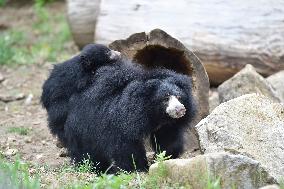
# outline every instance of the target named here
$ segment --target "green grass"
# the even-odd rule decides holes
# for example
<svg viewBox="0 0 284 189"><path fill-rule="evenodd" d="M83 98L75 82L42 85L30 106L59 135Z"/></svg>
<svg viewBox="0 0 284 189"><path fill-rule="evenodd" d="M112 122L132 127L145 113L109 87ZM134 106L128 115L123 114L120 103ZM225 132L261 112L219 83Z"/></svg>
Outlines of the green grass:
<svg viewBox="0 0 284 189"><path fill-rule="evenodd" d="M280 189L284 189L284 179L283 177L280 181L279 185Z"/></svg>
<svg viewBox="0 0 284 189"><path fill-rule="evenodd" d="M94 169L94 165L90 160L89 158L86 159L84 159L79 165L75 166L75 171L78 172L83 173L87 173L95 170L92 169Z"/></svg>
<svg viewBox="0 0 284 189"><path fill-rule="evenodd" d="M34 0L35 6L42 7L46 5L48 3L50 3L54 1L55 0Z"/></svg>
<svg viewBox="0 0 284 189"><path fill-rule="evenodd" d="M36 189L40 188L40 183L38 178L36 177L31 177L29 174L28 168L29 168L28 164L22 162L18 159L14 162L12 163L7 161L2 158L0 160L0 188L8 188L15 189L19 188L30 189Z"/></svg>
<svg viewBox="0 0 284 189"><path fill-rule="evenodd" d="M126 188L130 188L129 185L135 178L135 175L133 174L125 173L123 172L118 175L110 175L104 174L99 177L96 178L94 183L93 188L100 189L117 189Z"/></svg>
<svg viewBox="0 0 284 189"><path fill-rule="evenodd" d="M186 184L174 183L167 179L168 171L164 163L164 161L169 158L165 156L165 152L157 155L155 161L159 164L156 173L149 175L145 173L128 173L123 171L116 175L104 174L98 175L90 171L90 161L83 161L80 169L72 165L64 165L60 168L55 169L47 166L37 166L24 163L17 158L14 163L0 158L0 188L12 188L38 189L43 184L45 188L50 188L52 182L47 184L44 180L47 176L46 173L57 176L53 177L54 181L61 181L56 185L51 187L69 189L124 189L154 189L158 188L177 189L183 189L190 188L190 182L187 186ZM208 177L207 184L203 189L220 189L220 178L214 179ZM31 168L36 170L32 175L28 172Z"/></svg>
<svg viewBox="0 0 284 189"><path fill-rule="evenodd" d="M218 179L214 178L214 179L209 177L207 180L207 184L206 189L221 189L220 181L220 177L216 178Z"/></svg>
<svg viewBox="0 0 284 189"><path fill-rule="evenodd" d="M164 163L164 161L170 158L170 156L166 156L166 151L164 151L156 155L154 162L157 163L158 163L158 168L156 172L149 177L147 177L147 178L143 184L143 187L156 188L158 189L161 184L161 180L162 182L164 177L165 178L167 176L168 172L168 170Z"/></svg>
<svg viewBox="0 0 284 189"><path fill-rule="evenodd" d="M71 34L64 13L51 14L46 7L42 7L38 5L34 5L34 13L36 18L34 23L33 23L32 27L26 28L23 26L17 27L17 29L9 29L4 32L0 33L0 65L11 65L28 64L61 61L71 56L64 50L67 43L71 41Z"/></svg>
<svg viewBox="0 0 284 189"><path fill-rule="evenodd" d="M12 127L8 129L8 133L15 133L21 135L28 135L29 129L24 127Z"/></svg>
<svg viewBox="0 0 284 189"><path fill-rule="evenodd" d="M0 7L4 6L6 4L6 0L0 0Z"/></svg>

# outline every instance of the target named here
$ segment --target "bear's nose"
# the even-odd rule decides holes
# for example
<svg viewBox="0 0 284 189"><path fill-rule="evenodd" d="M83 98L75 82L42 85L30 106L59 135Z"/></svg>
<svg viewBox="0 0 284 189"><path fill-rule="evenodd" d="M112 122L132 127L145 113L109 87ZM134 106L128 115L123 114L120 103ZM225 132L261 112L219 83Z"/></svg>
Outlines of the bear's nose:
<svg viewBox="0 0 284 189"><path fill-rule="evenodd" d="M110 60L117 60L121 57L121 53L117 51L113 50L112 49L109 53L109 56Z"/></svg>
<svg viewBox="0 0 284 189"><path fill-rule="evenodd" d="M174 109L176 109L177 118L179 118L185 115L186 111L186 109L182 103L181 105L183 106L178 106Z"/></svg>
<svg viewBox="0 0 284 189"><path fill-rule="evenodd" d="M168 103L168 105L166 109L167 114L171 117L174 118L180 118L184 116L186 112L186 109L182 103L174 96L170 96Z"/></svg>

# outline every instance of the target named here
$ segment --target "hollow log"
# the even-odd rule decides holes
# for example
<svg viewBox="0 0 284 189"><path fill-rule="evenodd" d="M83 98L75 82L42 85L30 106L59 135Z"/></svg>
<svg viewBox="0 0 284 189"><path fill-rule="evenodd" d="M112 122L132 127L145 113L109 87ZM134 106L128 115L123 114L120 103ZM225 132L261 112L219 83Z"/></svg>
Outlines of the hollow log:
<svg viewBox="0 0 284 189"><path fill-rule="evenodd" d="M67 10L68 10L67 14L68 20L73 38L76 44L79 48L81 48L85 45L94 41L94 37L97 19L99 12L100 4L101 0L67 0Z"/></svg>
<svg viewBox="0 0 284 189"><path fill-rule="evenodd" d="M126 57L130 59L134 62L142 65L148 68L163 67L188 75L192 77L192 89L193 97L197 107L197 113L193 120L190 124L192 129L188 132L186 137L187 139L187 151L191 151L197 149L199 149L198 142L193 126L199 122L203 118L208 115L209 111L208 97L209 93L209 82L207 74L202 64L195 54L189 50L179 41L169 35L165 32L159 29L155 29L147 34L144 32L134 34L124 40L117 40L108 45L113 49L119 51Z"/></svg>
<svg viewBox="0 0 284 189"><path fill-rule="evenodd" d="M284 0L240 0L236 1L214 0L204 2L197 0L178 0L174 1L170 0L133 0L125 2L124 0L102 0L101 5L101 12L98 18L95 41L101 43L107 44L112 41L118 39L125 38L131 34L140 31L149 31L155 28L160 28L182 41L185 46L196 54L202 61L210 78L211 84L217 85L226 80L240 70L248 63L253 65L262 75L267 76L284 68Z"/></svg>

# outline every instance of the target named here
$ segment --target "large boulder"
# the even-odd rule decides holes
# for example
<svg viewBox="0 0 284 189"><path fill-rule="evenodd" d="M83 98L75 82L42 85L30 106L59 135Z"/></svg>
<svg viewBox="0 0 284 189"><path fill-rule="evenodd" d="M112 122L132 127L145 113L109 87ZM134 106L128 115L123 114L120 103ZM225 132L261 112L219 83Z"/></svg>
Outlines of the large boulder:
<svg viewBox="0 0 284 189"><path fill-rule="evenodd" d="M284 71L281 71L268 77L267 80L273 88L275 90L277 97L282 101L280 102L284 102Z"/></svg>
<svg viewBox="0 0 284 189"><path fill-rule="evenodd" d="M221 188L244 188L255 189L275 182L258 162L246 156L242 155L236 155L228 153L209 153L211 154L200 155L190 159L174 159L165 161L159 164L160 163L153 164L150 168L150 176L155 176L163 167L164 171L163 178L160 179L168 180L171 183L178 183L183 186L187 186L194 189L207 188L208 182L213 183L220 179L219 182Z"/></svg>
<svg viewBox="0 0 284 189"><path fill-rule="evenodd" d="M202 153L220 152L224 151L243 154L247 155L260 162L272 176L279 180L284 177L284 105L279 103L275 103L265 96L256 94L247 94L224 103L215 108L212 113L195 126L199 136L200 145Z"/></svg>
<svg viewBox="0 0 284 189"><path fill-rule="evenodd" d="M246 67L236 74L233 77L226 81L218 87L219 97L221 102L225 102L234 98L241 96L245 94L256 93L262 94L278 102L279 100L276 96L275 92L272 87L261 75L257 73L253 66L252 67L249 63Z"/></svg>

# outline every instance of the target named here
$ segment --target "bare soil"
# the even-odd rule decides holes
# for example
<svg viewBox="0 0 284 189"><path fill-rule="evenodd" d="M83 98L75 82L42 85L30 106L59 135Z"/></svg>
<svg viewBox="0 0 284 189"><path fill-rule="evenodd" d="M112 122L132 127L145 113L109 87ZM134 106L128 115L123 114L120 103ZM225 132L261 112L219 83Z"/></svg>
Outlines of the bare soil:
<svg viewBox="0 0 284 189"><path fill-rule="evenodd" d="M52 63L48 63L31 64L16 66L0 66L0 75L4 76L5 80L0 82L0 98L4 96L12 98L20 94L22 94L26 97L21 100L17 100L10 102L4 102L0 100L0 150L8 158L12 158L16 155L7 155L6 153L11 149L15 149L23 160L37 164L56 166L62 165L64 162L68 162L68 158L59 156L61 148L56 147L56 139L50 133L47 126L46 118L46 111L41 106L40 102L41 88L44 81L48 76L49 71L52 67ZM29 1L29 3L25 5L9 6L0 9L0 32L2 30L14 28L16 30L18 26L27 27L27 32L33 21L34 17L32 6ZM65 7L64 2L53 3L49 8L49 11L65 11ZM28 128L28 135L22 135L8 131L13 127L19 127ZM73 41L69 43L74 46Z"/></svg>

